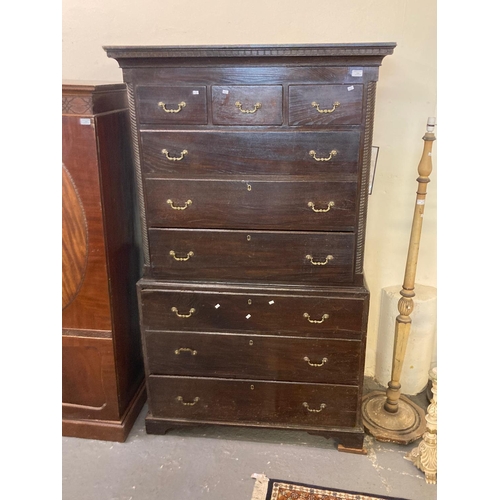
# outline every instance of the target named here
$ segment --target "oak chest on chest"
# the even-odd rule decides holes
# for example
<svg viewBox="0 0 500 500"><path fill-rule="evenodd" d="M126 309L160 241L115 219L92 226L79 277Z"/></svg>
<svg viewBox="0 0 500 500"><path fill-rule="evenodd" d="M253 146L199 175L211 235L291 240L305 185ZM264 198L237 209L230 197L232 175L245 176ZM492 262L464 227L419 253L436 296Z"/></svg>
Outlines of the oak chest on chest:
<svg viewBox="0 0 500 500"><path fill-rule="evenodd" d="M369 296L363 277L363 257L376 81L383 56L393 53L393 43L304 46L180 47L105 47L106 53L120 64L127 87L131 114L144 252L144 276L138 283L143 349L146 368L149 412L145 423L148 433L163 433L174 426L211 424L300 429L335 437L344 448L362 449L364 432L360 415Z"/></svg>

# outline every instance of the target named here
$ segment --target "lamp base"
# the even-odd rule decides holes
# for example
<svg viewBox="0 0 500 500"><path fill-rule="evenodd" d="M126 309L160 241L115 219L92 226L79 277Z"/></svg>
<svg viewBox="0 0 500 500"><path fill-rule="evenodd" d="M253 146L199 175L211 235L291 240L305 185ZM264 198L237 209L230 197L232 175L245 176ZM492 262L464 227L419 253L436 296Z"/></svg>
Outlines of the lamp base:
<svg viewBox="0 0 500 500"><path fill-rule="evenodd" d="M361 411L365 430L378 441L385 442L389 442L406 445L422 437L426 430L426 423L424 410L415 404L405 396L401 395L398 402L398 411L395 413L390 413L385 410L384 406L386 399L386 393L381 391L373 391L363 397Z"/></svg>

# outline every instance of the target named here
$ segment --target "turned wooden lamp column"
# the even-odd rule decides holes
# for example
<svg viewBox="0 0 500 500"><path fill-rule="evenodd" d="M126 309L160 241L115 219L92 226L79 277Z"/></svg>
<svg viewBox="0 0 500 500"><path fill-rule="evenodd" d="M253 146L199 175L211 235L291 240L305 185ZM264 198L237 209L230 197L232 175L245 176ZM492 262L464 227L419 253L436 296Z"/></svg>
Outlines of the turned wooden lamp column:
<svg viewBox="0 0 500 500"><path fill-rule="evenodd" d="M401 297L398 303L399 314L396 319L393 358L391 380L385 393L376 390L363 398L362 412L365 429L379 441L392 442L407 444L419 438L424 434L426 427L425 414L423 410L401 394L401 388L400 379L411 327L411 314L414 306L413 302L416 270L427 189L427 185L430 181L429 177L432 171L432 146L435 139L434 131L435 123L435 118L429 118L427 124L427 130L423 138L424 142L423 152L418 168L418 187L408 253L403 286L400 292Z"/></svg>

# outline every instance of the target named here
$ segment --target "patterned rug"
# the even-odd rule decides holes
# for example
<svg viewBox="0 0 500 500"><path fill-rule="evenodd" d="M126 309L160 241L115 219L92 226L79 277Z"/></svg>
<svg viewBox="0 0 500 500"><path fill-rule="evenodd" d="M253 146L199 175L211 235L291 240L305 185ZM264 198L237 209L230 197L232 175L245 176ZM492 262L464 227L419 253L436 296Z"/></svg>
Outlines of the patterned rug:
<svg viewBox="0 0 500 500"><path fill-rule="evenodd" d="M298 483L294 483L287 481L269 479L265 475L259 474L253 474L252 477L256 479L256 482L251 500L388 500L407 500L399 497L392 497L368 494L369 493L352 492L330 488L326 488Z"/></svg>

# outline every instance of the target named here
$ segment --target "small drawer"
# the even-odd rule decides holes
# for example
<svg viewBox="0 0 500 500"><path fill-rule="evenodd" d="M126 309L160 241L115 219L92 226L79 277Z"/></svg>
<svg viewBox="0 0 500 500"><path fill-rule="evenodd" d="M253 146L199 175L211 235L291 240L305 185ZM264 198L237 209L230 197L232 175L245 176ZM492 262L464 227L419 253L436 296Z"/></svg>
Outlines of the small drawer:
<svg viewBox="0 0 500 500"><path fill-rule="evenodd" d="M158 376L153 375L148 377L149 391L149 407L152 417L212 422L262 423L310 426L311 427L356 426L358 396L359 388L355 386L275 382L268 382L253 380L195 379L188 377Z"/></svg>
<svg viewBox="0 0 500 500"><path fill-rule="evenodd" d="M369 296L367 292L349 291L337 292L334 296L297 292L290 294L272 292L263 288L258 289L234 288L223 292L200 287L193 290L182 290L156 285L152 288L144 288L142 283L139 287L139 300L144 331L246 333L257 335L267 335L295 337L354 339L361 339L366 330Z"/></svg>
<svg viewBox="0 0 500 500"><path fill-rule="evenodd" d="M248 231L232 230L159 229L153 228L149 230L151 266L152 273L154 277L187 280L232 281L249 280L259 282L288 283L302 283L322 285L341 284L349 284L353 283L355 233Z"/></svg>
<svg viewBox="0 0 500 500"><path fill-rule="evenodd" d="M206 86L183 86L173 87L165 86L161 87L147 86L139 86L137 89L137 105L139 122L143 124L207 124L207 91Z"/></svg>
<svg viewBox="0 0 500 500"><path fill-rule="evenodd" d="M189 130L182 131L154 132L141 132L143 166L145 174L169 175L185 178L208 177L235 175L304 175L329 176L342 174L357 175L360 143L360 134L359 130L337 131L251 131L211 131L204 132Z"/></svg>
<svg viewBox="0 0 500 500"><path fill-rule="evenodd" d="M335 384L358 384L360 374L361 342L357 340L344 340L308 338L285 338L274 336L240 335L180 332L145 332L146 353L150 374L227 378L309 382Z"/></svg>
<svg viewBox="0 0 500 500"><path fill-rule="evenodd" d="M145 179L145 190L148 209L147 215L149 227L240 229L244 228L261 229L294 230L354 231L356 216L357 182L294 181L246 181L157 179Z"/></svg>
<svg viewBox="0 0 500 500"><path fill-rule="evenodd" d="M282 101L283 89L281 85L268 85L248 86L239 85L235 86L212 86L212 117L214 125L281 125L283 121L282 116Z"/></svg>
<svg viewBox="0 0 500 500"><path fill-rule="evenodd" d="M363 85L289 85L289 125L303 126L347 125L359 125L362 120Z"/></svg>

